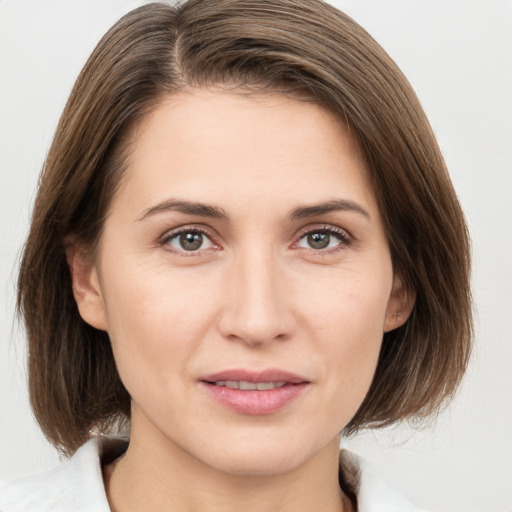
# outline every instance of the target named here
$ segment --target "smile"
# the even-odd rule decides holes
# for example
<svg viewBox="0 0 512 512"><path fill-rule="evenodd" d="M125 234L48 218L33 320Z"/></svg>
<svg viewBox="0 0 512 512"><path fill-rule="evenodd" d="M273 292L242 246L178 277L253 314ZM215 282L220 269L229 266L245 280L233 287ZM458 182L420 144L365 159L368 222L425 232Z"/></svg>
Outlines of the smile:
<svg viewBox="0 0 512 512"><path fill-rule="evenodd" d="M240 414L249 415L265 415L276 413L290 404L301 396L307 387L311 384L309 380L299 375L278 369L270 369L258 372L241 369L233 369L206 376L201 379L200 383L206 394L216 402Z"/></svg>
<svg viewBox="0 0 512 512"><path fill-rule="evenodd" d="M216 386L226 387L231 389L250 390L269 390L282 387L286 385L286 381L268 382L261 382L237 381L217 381L213 383Z"/></svg>

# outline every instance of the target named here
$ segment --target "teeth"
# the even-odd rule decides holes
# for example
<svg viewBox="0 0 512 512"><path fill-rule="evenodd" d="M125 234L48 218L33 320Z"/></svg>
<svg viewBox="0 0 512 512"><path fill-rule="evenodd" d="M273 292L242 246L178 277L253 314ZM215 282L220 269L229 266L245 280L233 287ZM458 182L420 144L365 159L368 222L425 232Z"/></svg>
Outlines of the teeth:
<svg viewBox="0 0 512 512"><path fill-rule="evenodd" d="M214 385L233 389L248 390L269 390L285 386L286 381L265 382L257 382L257 383L245 381L216 381Z"/></svg>
<svg viewBox="0 0 512 512"><path fill-rule="evenodd" d="M257 387L257 383L250 382L244 381L240 381L238 384L239 389L244 390L254 390L258 389Z"/></svg>
<svg viewBox="0 0 512 512"><path fill-rule="evenodd" d="M263 383L265 382L260 383L256 383L256 388L259 390L266 390L283 387L286 383L285 381L277 381L279 382L275 382Z"/></svg>

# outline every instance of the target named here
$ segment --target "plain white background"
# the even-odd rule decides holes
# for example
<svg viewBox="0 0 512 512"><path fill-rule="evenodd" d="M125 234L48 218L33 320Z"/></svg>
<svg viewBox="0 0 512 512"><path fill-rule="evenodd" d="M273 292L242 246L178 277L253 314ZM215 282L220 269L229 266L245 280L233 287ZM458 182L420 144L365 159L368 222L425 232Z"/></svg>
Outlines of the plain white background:
<svg viewBox="0 0 512 512"><path fill-rule="evenodd" d="M433 511L488 512L512 511L512 339L512 1L506 0L340 0L331 2L361 23L384 47L397 62L415 88L433 125L467 216L473 238L476 327L476 347L469 373L455 402L428 429L416 430L406 426L360 435L347 445L371 459L388 480L424 509ZM62 0L0 0L0 290L0 481L30 474L59 463L56 453L42 437L30 413L26 390L24 334L14 321L16 262L27 230L39 172L59 116L77 74L99 38L122 14L144 2L131 0L90 0L81 3Z"/></svg>

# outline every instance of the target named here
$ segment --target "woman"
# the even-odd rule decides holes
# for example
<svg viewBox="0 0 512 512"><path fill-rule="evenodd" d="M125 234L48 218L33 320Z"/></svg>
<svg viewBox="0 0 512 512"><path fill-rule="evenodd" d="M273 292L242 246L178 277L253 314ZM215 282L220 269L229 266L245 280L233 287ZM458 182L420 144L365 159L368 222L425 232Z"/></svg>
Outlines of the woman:
<svg viewBox="0 0 512 512"><path fill-rule="evenodd" d="M19 304L28 329L31 400L35 414L47 437L72 460L45 476L5 485L0 491L1 510L230 510L248 506L252 510L412 510L406 500L375 482L351 453L338 453L340 433L348 435L360 429L430 415L455 391L468 361L471 329L468 240L463 216L430 127L410 86L384 51L354 21L320 1L190 1L177 8L154 3L130 12L104 36L81 73L65 109L44 168L19 279ZM130 419L129 443L109 436Z"/></svg>

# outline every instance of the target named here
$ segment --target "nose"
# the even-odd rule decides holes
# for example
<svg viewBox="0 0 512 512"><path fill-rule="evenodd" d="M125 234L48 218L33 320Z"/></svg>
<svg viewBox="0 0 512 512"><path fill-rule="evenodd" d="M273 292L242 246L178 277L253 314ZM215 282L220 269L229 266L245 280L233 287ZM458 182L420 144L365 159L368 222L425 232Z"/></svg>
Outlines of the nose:
<svg viewBox="0 0 512 512"><path fill-rule="evenodd" d="M282 269L275 256L264 254L240 256L229 269L224 300L224 306L218 320L219 330L224 337L233 340L240 340L252 346L260 346L275 340L287 340L292 336L295 330L295 318L292 310Z"/></svg>

